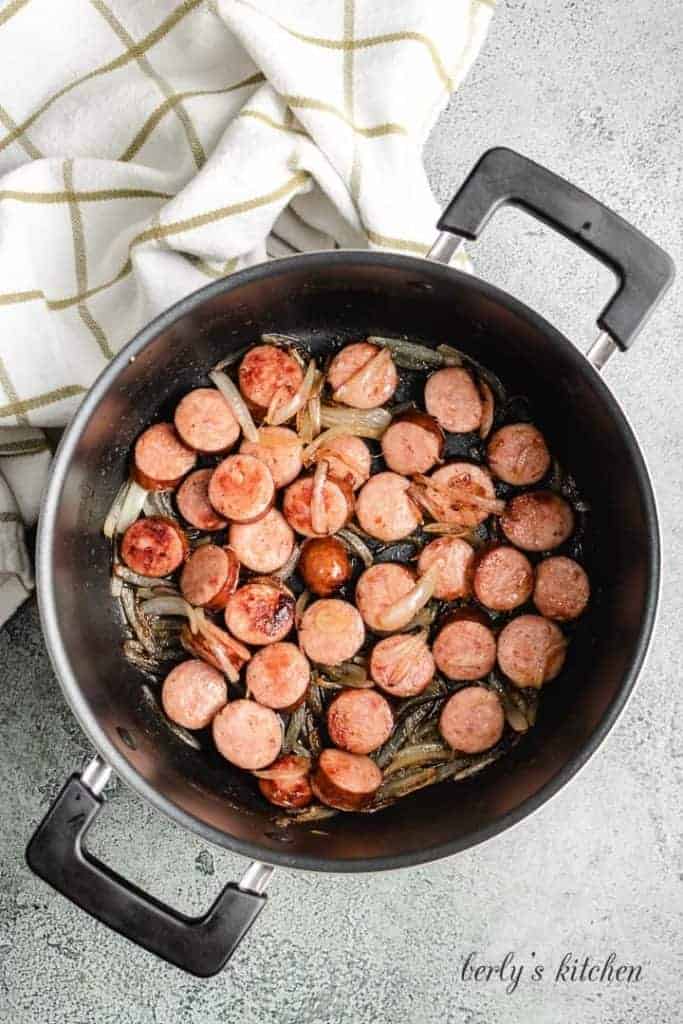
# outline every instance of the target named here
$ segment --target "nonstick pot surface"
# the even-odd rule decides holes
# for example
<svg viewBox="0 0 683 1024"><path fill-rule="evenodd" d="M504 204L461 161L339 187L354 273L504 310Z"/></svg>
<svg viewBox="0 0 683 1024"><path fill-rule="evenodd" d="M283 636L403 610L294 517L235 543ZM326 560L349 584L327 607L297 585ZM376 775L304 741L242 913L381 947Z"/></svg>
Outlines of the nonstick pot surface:
<svg viewBox="0 0 683 1024"><path fill-rule="evenodd" d="M324 870L370 870L409 865L455 852L502 830L540 805L579 769L612 725L636 679L653 625L659 581L659 540L652 492L638 445L613 396L585 358L548 323L496 288L449 268L405 256L340 252L290 258L245 271L190 296L146 328L108 367L89 393L59 449L42 517L38 556L39 596L47 643L66 696L89 738L118 774L145 798L210 841L272 863ZM292 828L284 835L273 826L273 811L256 797L252 783L214 753L195 752L176 737L143 694L143 677L121 655L122 627L109 594L109 548L100 528L116 491L127 472L130 447L137 434L153 420L164 418L187 390L205 382L206 370L231 349L251 343L266 331L297 334L321 355L336 345L372 334L403 335L427 344L452 343L495 371L511 392L528 396L533 416L592 509L583 555L596 594L575 635L563 675L544 690L538 724L512 754L469 782L444 784L418 793L375 815L338 815L314 831Z"/></svg>

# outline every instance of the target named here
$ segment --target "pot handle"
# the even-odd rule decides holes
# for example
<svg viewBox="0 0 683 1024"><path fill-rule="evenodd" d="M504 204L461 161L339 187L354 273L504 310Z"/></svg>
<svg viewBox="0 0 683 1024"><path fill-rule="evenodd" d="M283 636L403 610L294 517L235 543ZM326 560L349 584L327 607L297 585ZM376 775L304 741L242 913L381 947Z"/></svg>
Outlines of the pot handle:
<svg viewBox="0 0 683 1024"><path fill-rule="evenodd" d="M26 851L27 863L31 870L72 902L120 934L171 963L198 977L211 977L221 970L239 945L265 904L266 898L263 892L273 868L262 864L251 864L239 884L229 883L206 913L196 918L191 918L170 908L127 881L85 851L84 843L87 833L103 806L103 800L88 782L100 769L101 789L109 776L108 767L96 757L81 776L74 774L67 782L31 838Z"/></svg>
<svg viewBox="0 0 683 1024"><path fill-rule="evenodd" d="M499 147L487 151L480 159L443 213L438 225L438 229L475 241L497 208L507 204L518 206L556 230L612 269L619 279L619 287L598 318L598 326L624 351L628 349L673 281L675 271L671 259L663 250L615 213L580 189L533 161L507 148ZM439 258L438 243L429 257ZM449 239L451 254L456 247Z"/></svg>

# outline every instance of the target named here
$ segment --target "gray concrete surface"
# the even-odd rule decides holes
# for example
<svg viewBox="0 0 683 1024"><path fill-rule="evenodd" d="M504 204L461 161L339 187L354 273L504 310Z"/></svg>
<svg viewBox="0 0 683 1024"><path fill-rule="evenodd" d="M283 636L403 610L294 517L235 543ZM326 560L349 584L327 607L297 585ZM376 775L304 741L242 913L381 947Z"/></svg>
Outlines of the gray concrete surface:
<svg viewBox="0 0 683 1024"><path fill-rule="evenodd" d="M86 918L30 875L23 863L24 842L66 776L81 763L89 747L60 698L42 643L34 604L28 605L0 635L0 794L0 1019L15 1024L214 1024L317 1024L323 1022L457 1024L617 1024L623 1022L677 1023L683 1001L681 850L682 791L681 610L682 377L683 307L680 288L670 295L629 356L613 358L606 375L642 440L658 488L666 550L666 577L657 639L636 696L618 727L579 778L531 820L480 848L443 863L384 876L336 877L277 872L269 906L225 973L209 982L197 982L167 967ZM682 206L680 109L683 14L666 0L606 0L599 4L553 0L507 0L498 10L484 51L468 82L444 113L426 149L427 168L439 199L444 201L480 153L494 143L517 147L588 189L652 236L682 264L680 211ZM591 340L595 315L611 292L611 276L566 243L519 214L502 213L476 251L478 271L537 307L583 347ZM119 870L182 909L198 912L243 865L237 858L203 845L118 786L93 837L96 851ZM461 960L471 951L493 963L512 950L518 963L545 962L548 975L564 953L602 958L614 950L620 963L642 964L642 980L631 985L531 982L527 973L511 995L495 979L486 984L460 980Z"/></svg>

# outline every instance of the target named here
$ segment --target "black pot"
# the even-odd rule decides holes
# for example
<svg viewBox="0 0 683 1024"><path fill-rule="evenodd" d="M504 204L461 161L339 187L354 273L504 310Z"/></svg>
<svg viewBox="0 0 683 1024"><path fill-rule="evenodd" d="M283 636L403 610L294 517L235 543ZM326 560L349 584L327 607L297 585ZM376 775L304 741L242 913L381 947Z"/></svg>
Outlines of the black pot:
<svg viewBox="0 0 683 1024"><path fill-rule="evenodd" d="M452 234L442 234L427 260L379 252L325 252L278 260L232 275L189 296L151 323L113 360L90 390L59 447L42 513L38 549L38 592L46 641L63 693L99 756L65 787L31 841L27 855L31 868L81 907L140 944L196 974L213 974L223 965L263 905L263 890L274 865L325 871L375 871L418 864L458 852L508 828L550 799L591 756L623 710L645 657L655 617L660 576L660 542L652 485L637 441L618 404L597 371L614 347L627 348L673 277L667 255L613 213L572 186L511 151L497 149L484 155L441 219L441 230L474 239L497 206L512 201L550 224L617 271L621 286L598 321L603 332L587 358L540 316L499 289L441 263L458 244ZM240 773L175 739L141 698L140 675L121 655L122 628L109 595L109 549L101 531L103 519L127 470L129 448L140 430L169 411L185 391L205 381L205 371L232 347L242 346L268 330L297 334L324 352L330 332L351 340L371 334L406 335L429 345L449 339L494 370L513 389L530 397L535 418L593 509L584 553L596 596L579 627L563 676L544 693L538 725L512 754L469 782L440 784L372 816L340 815L325 823L324 835L292 828L287 845L280 842L265 804L258 804ZM111 768L143 798L203 838L256 860L238 886L230 885L203 919L191 920L166 908L84 854L81 841L101 806L100 794Z"/></svg>

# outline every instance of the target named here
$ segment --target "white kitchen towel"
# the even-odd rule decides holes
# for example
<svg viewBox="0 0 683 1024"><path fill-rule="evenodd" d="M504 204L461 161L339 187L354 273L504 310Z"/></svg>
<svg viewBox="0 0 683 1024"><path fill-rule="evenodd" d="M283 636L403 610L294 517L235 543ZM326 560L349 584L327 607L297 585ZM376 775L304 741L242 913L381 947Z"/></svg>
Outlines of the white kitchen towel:
<svg viewBox="0 0 683 1024"><path fill-rule="evenodd" d="M7 0L0 4L0 623L6 620L33 587L21 524L34 522L50 455L39 427L64 425L103 366L152 316L207 282L271 256L331 247L367 247L425 254L439 215L422 167L421 147L441 108L465 75L484 38L495 0L164 0Z"/></svg>

